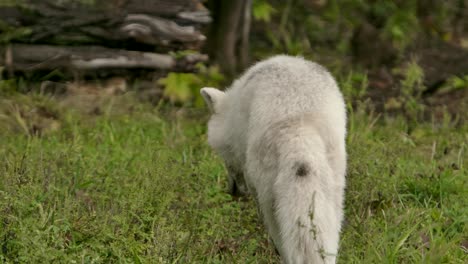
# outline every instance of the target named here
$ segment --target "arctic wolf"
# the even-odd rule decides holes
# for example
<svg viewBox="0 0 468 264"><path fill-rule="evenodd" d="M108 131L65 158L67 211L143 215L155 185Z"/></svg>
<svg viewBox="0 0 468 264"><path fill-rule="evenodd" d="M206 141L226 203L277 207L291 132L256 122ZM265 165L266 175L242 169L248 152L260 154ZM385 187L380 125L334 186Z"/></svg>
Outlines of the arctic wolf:
<svg viewBox="0 0 468 264"><path fill-rule="evenodd" d="M281 55L258 63L249 69L224 92L213 88L202 88L201 93L212 113L208 126L208 141L212 148L224 159L228 172L230 192L234 194L250 193L255 197L264 222L273 241L284 263L335 263L338 250L339 236L343 214L343 200L345 184L346 156L345 148L346 120L345 106L343 98L334 79L326 69L319 65L301 58Z"/></svg>

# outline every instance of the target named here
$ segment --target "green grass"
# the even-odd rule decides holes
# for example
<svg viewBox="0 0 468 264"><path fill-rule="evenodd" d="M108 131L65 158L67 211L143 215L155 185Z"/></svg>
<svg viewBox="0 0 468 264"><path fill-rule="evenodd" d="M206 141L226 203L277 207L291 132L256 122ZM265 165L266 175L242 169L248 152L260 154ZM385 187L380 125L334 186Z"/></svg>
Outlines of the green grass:
<svg viewBox="0 0 468 264"><path fill-rule="evenodd" d="M53 101L39 96L14 104L15 96L10 96L9 103L1 102L4 107L0 132L0 262L9 263L211 263L279 263L277 257L258 218L254 202L250 199L233 200L226 192L226 173L221 160L206 145L206 114L193 113L189 110L167 113L141 106L125 114L111 115L111 108L101 116L91 118L55 105ZM467 222L468 124L409 123L399 117L378 116L360 111L350 111L348 142L349 166L347 179L346 214L339 256L340 263L466 263L468 255L463 246L468 244ZM40 136L28 132L28 121L20 115L27 104L46 107L56 114L62 126Z"/></svg>

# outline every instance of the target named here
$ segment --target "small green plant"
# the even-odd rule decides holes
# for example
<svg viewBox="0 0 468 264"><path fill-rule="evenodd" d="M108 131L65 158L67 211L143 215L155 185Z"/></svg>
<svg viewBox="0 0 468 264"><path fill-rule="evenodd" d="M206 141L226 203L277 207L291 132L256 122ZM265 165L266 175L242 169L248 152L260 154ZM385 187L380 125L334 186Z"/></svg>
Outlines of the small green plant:
<svg viewBox="0 0 468 264"><path fill-rule="evenodd" d="M365 95L367 91L368 85L368 81L367 74L359 72L350 71L344 78L339 81L341 89L345 97L350 101L362 100Z"/></svg>
<svg viewBox="0 0 468 264"><path fill-rule="evenodd" d="M190 73L169 73L166 77L159 80L159 84L164 85L164 96L169 99L173 103L178 103L192 105L196 107L200 107L203 106L203 100L199 92L202 87L219 87L224 80L224 76L220 72L218 68L214 66L208 67L202 64L197 64L198 74Z"/></svg>
<svg viewBox="0 0 468 264"><path fill-rule="evenodd" d="M33 31L29 28L25 27L13 27L7 24L0 20L0 44L7 44L11 42L11 40L24 38L25 37L29 36L32 32Z"/></svg>
<svg viewBox="0 0 468 264"><path fill-rule="evenodd" d="M255 19L259 21L270 22L272 15L273 15L277 12L275 8L270 4L269 4L267 0L254 0L253 3L252 10L254 19Z"/></svg>
<svg viewBox="0 0 468 264"><path fill-rule="evenodd" d="M371 9L373 13L383 21L383 29L382 33L390 39L392 40L394 47L398 48L398 50L403 51L414 39L418 30L418 24L416 1L406 1L401 4L399 4L393 1L378 1L373 4Z"/></svg>
<svg viewBox="0 0 468 264"><path fill-rule="evenodd" d="M408 115L410 117L414 119L424 110L424 106L421 100L422 92L424 91L425 87L423 83L424 79L424 73L421 67L417 64L416 60L412 59L403 70L404 77L400 84L401 86L401 101L402 99L404 109Z"/></svg>
<svg viewBox="0 0 468 264"><path fill-rule="evenodd" d="M458 76L454 76L450 78L449 78L447 82L449 86L453 87L453 89L468 89L468 75L465 75L460 77Z"/></svg>
<svg viewBox="0 0 468 264"><path fill-rule="evenodd" d="M191 73L175 73L171 72L164 78L159 80L160 84L164 85L164 95L172 102L186 102L190 100L194 95L196 89L200 84L200 82L196 75Z"/></svg>
<svg viewBox="0 0 468 264"><path fill-rule="evenodd" d="M12 79L2 80L0 78L0 95L4 96L6 95L10 95L16 92L17 91L17 87L16 80Z"/></svg>

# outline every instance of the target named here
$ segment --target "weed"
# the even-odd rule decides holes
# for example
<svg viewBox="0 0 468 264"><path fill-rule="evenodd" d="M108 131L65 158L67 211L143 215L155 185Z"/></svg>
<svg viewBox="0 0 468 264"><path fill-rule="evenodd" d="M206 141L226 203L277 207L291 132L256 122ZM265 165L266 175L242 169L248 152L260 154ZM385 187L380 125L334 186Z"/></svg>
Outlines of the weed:
<svg viewBox="0 0 468 264"><path fill-rule="evenodd" d="M424 78L424 73L420 66L417 63L416 59L414 59L408 63L405 68L395 70L402 72L403 78L401 81L401 94L400 101L402 102L404 111L405 111L407 116L414 121L420 119L424 109L424 105L421 98L422 94L425 89L423 84Z"/></svg>

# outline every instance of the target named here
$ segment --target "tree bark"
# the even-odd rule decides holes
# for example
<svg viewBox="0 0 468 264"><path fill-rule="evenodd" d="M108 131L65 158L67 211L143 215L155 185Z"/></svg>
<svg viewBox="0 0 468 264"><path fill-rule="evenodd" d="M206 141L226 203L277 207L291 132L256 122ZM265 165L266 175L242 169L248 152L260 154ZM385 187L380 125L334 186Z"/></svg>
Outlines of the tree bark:
<svg viewBox="0 0 468 264"><path fill-rule="evenodd" d="M240 67L243 68L247 67L248 63L249 63L249 43L250 37L249 39L250 32L252 13L252 4L253 0L246 0L245 3L243 17L242 32L242 36L240 50Z"/></svg>
<svg viewBox="0 0 468 264"><path fill-rule="evenodd" d="M248 0L226 1L217 1L215 0L210 3L214 17L209 39L210 43L208 45L210 57L219 64L223 72L228 76L232 77L247 64L248 52L248 37L250 29L250 25L251 7L252 1Z"/></svg>

